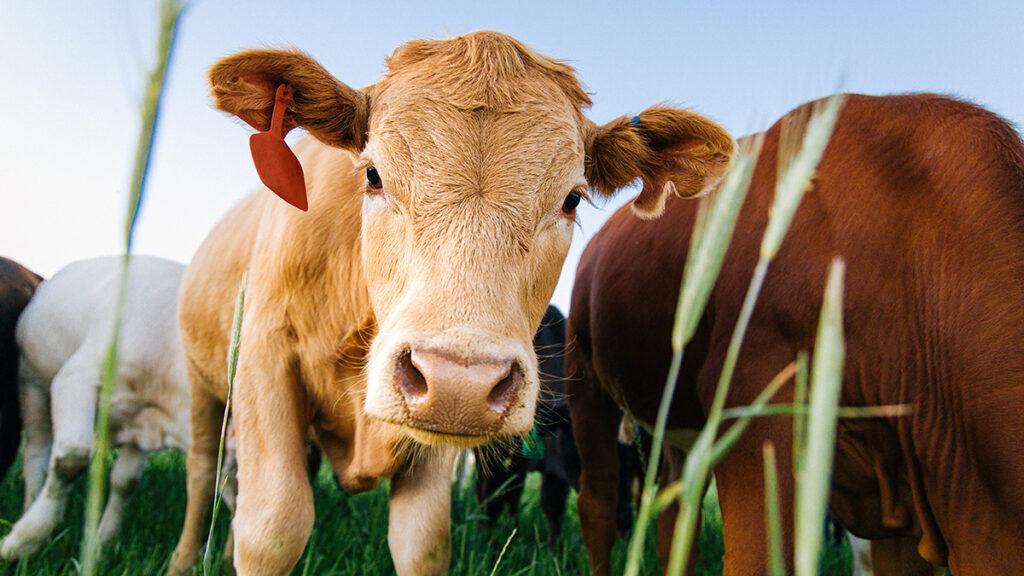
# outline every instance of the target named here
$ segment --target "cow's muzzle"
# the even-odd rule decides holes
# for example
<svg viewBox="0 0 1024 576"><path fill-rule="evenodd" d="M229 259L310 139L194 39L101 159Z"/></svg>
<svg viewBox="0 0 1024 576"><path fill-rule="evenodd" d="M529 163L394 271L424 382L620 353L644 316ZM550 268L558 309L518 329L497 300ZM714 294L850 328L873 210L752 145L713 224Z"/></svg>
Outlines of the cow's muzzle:
<svg viewBox="0 0 1024 576"><path fill-rule="evenodd" d="M409 426L425 431L454 436L489 436L498 432L510 410L515 403L524 381L523 369L515 359L490 357L462 357L442 349L412 348L399 355L396 367L395 382L404 403Z"/></svg>

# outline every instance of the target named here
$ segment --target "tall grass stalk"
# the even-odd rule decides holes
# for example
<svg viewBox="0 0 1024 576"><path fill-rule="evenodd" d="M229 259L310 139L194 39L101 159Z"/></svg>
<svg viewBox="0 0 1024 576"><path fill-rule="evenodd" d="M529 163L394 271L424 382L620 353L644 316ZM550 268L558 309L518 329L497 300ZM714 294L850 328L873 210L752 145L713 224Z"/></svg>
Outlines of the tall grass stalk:
<svg viewBox="0 0 1024 576"><path fill-rule="evenodd" d="M845 353L843 334L843 312L842 308L845 265L840 259L835 259L830 267L816 340L811 370L810 411L807 422L804 458L799 471L796 496L795 541L800 543L795 550L795 566L797 576L811 576L817 573L823 542L822 524L824 519L831 485L831 476L835 445L836 427Z"/></svg>
<svg viewBox="0 0 1024 576"><path fill-rule="evenodd" d="M230 420L233 394L234 381L237 370L242 324L243 320L248 271L242 277L236 299L227 362L227 393L219 442L214 496L209 531L204 553L202 566L204 575L209 574L212 568L212 557L211 553L213 536L219 512L222 502L223 486L230 480L223 476L223 468L228 425Z"/></svg>
<svg viewBox="0 0 1024 576"><path fill-rule="evenodd" d="M154 141L157 131L160 107L166 76L174 46L178 22L182 13L182 6L174 0L166 0L161 4L157 60L148 77L142 104L141 124L131 176L124 234L124 251L111 337L101 374L94 437L94 451L89 471L89 482L84 533L81 547L82 574L90 576L96 573L99 559L98 527L106 491L106 462L110 447L109 429L111 395L118 379L118 353L124 301L127 289L129 261L133 246L134 231L144 196Z"/></svg>
<svg viewBox="0 0 1024 576"><path fill-rule="evenodd" d="M809 382L809 354L805 351L799 351L797 358L798 368L795 381L794 404L799 407L806 407ZM794 478L798 477L800 468L802 465L804 453L803 449L804 433L806 418L798 414L793 420L793 437L792 472Z"/></svg>
<svg viewBox="0 0 1024 576"><path fill-rule="evenodd" d="M672 335L672 347L673 355L652 435L652 443L645 475L640 507L629 546L629 551L625 576L638 576L646 531L654 512L654 503L656 495L656 484L668 415L683 359L683 351L693 334L719 272L760 151L761 138L749 149L740 151L721 188L715 195L706 213L702 214L699 228L694 230L683 276Z"/></svg>

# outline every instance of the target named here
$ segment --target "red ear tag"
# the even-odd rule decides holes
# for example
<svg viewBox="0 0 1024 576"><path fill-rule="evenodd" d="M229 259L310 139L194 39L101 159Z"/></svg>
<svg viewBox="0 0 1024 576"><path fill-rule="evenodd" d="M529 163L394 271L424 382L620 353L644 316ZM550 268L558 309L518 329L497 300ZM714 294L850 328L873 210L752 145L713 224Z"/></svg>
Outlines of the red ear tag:
<svg viewBox="0 0 1024 576"><path fill-rule="evenodd" d="M283 125L284 114L292 97L293 90L282 83L277 88L270 129L250 136L250 146L253 159L258 175L265 186L291 205L303 211L307 211L308 207L303 170L297 158L284 140Z"/></svg>

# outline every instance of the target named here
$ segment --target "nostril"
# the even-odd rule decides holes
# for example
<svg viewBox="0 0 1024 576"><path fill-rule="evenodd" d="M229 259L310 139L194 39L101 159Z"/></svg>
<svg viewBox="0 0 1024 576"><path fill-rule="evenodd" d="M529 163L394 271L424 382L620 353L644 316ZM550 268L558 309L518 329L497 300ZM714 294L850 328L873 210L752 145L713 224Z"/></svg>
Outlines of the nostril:
<svg viewBox="0 0 1024 576"><path fill-rule="evenodd" d="M399 388L407 403L411 406L421 404L427 400L428 396L428 388L426 380L421 371L413 364L410 352L405 352L399 359Z"/></svg>
<svg viewBox="0 0 1024 576"><path fill-rule="evenodd" d="M512 366L508 374L496 383L488 395L487 402L490 409L496 412L502 413L508 408L518 389L521 384L523 377L522 370L516 362Z"/></svg>

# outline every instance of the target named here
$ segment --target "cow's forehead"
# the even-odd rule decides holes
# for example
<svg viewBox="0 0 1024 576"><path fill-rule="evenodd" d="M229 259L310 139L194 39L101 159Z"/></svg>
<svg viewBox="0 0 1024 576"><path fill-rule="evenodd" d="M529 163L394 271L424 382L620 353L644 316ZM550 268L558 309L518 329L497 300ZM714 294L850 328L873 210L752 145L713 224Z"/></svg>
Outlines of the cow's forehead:
<svg viewBox="0 0 1024 576"><path fill-rule="evenodd" d="M525 102L519 111L463 110L446 103L428 99L417 102L395 102L375 112L370 133L371 143L369 154L405 186L415 186L424 191L462 191L469 194L512 192L519 193L531 189L543 191L545 181L562 181L582 176L583 144L580 126L571 107L564 101L562 107Z"/></svg>

